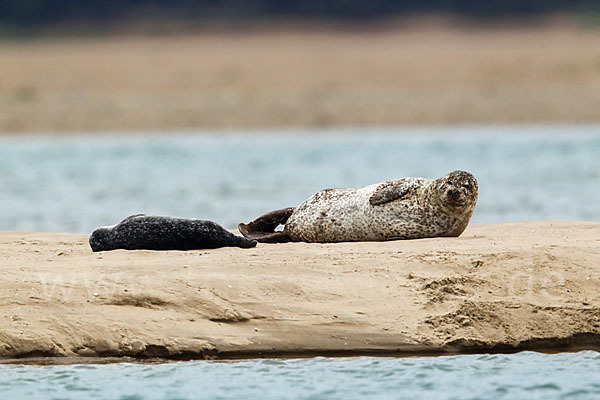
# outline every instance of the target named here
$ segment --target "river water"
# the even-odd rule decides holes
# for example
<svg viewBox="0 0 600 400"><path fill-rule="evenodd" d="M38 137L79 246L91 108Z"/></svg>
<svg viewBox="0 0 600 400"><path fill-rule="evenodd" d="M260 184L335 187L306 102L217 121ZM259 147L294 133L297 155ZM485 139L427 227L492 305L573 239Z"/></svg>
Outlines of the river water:
<svg viewBox="0 0 600 400"><path fill-rule="evenodd" d="M472 223L496 223L527 220L600 220L600 126L576 126L475 127L378 129L352 129L332 131L307 131L214 133L112 134L59 137L0 138L0 230L58 231L88 233L96 227L115 224L128 215L140 213L211 219L230 229L273 209L297 205L316 191L331 187L354 187L407 176L438 178L453 170L462 169L472 172L479 179L480 195Z"/></svg>
<svg viewBox="0 0 600 400"><path fill-rule="evenodd" d="M387 358L321 358L290 360L255 360L236 362L220 362L200 361L159 364L130 364L46 366L0 365L0 392L3 399L118 399L127 400L176 399L365 399L506 399L600 399L600 352L585 351L577 353L545 354L526 352L509 355L472 355L391 359Z"/></svg>

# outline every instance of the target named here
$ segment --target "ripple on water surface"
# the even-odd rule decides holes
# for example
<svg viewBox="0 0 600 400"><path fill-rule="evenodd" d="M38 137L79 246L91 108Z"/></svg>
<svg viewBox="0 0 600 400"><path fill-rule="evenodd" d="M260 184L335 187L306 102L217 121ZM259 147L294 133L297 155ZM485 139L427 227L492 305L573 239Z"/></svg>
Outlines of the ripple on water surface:
<svg viewBox="0 0 600 400"><path fill-rule="evenodd" d="M318 190L330 187L354 187L406 176L440 177L452 170L461 169L473 172L480 182L479 202L473 217L473 223L494 223L525 220L600 220L600 208L596 206L600 193L600 126L553 126L397 128L384 131L371 128L335 131L286 132L225 134L103 135L98 136L0 139L0 229L12 230L89 232L95 227L115 224L127 215L141 213L212 219L230 228L270 210L296 205Z"/></svg>
<svg viewBox="0 0 600 400"><path fill-rule="evenodd" d="M392 359L386 358L322 358L287 360L254 360L235 362L214 362L202 361L159 364L135 364L127 363L103 365L37 366L7 365L0 366L0 390L3 398L54 399L195 399L199 398L222 399L360 399L364 398L391 399L587 399L600 397L600 353L589 351L576 353L544 354L529 352L507 355L473 355Z"/></svg>

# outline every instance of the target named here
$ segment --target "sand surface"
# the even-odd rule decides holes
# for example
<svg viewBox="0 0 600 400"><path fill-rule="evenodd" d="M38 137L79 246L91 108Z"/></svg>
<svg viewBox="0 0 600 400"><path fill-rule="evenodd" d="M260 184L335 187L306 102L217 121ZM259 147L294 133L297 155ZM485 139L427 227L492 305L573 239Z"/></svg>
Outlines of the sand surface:
<svg viewBox="0 0 600 400"><path fill-rule="evenodd" d="M253 249L224 248L215 250L182 252L121 251L92 253L83 234L0 232L0 358L5 360L21 357L104 357L231 358L275 356L443 354L457 352L512 351L520 349L555 350L600 349L600 224L579 222L534 222L496 225L471 225L461 237L377 243L306 244L261 244Z"/></svg>
<svg viewBox="0 0 600 400"><path fill-rule="evenodd" d="M270 127L311 126L476 123L569 122L600 122L600 29L585 29L569 26L533 26L467 29L447 27L399 27L388 29L257 31L226 33L209 32L169 37L118 37L0 41L0 133L57 132L107 130L152 130L214 128L244 129Z"/></svg>

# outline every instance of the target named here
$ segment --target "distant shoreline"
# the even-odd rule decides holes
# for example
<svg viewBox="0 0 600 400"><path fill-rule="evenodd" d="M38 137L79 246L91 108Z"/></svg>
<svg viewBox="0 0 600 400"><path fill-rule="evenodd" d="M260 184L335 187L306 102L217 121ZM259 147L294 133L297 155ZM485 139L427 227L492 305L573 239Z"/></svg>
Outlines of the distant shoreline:
<svg viewBox="0 0 600 400"><path fill-rule="evenodd" d="M466 135L490 135L511 133L511 129L518 129L520 135L531 135L558 136L564 133L563 129L571 129L575 127L588 127L592 130L583 134L588 135L595 135L600 133L600 121L594 122L563 122L543 121L541 122L507 123L466 123L444 124L414 124L379 126L305 126L258 127L252 128L231 128L213 127L131 130L99 130L77 131L30 131L0 132L0 139L13 139L43 137L94 139L92 138L121 137L159 138L166 136L173 137L209 136L228 137L239 137L261 135L273 136L300 135L338 135L342 137L346 135L359 134L393 135L453 135L457 134Z"/></svg>
<svg viewBox="0 0 600 400"><path fill-rule="evenodd" d="M0 133L193 130L200 129L238 130L286 127L310 127L550 123L595 123L600 121L600 30L577 27L568 23L469 29L437 23L393 26L384 29L330 30L273 29L150 36L135 35L0 41L0 60L3 75L0 82Z"/></svg>
<svg viewBox="0 0 600 400"><path fill-rule="evenodd" d="M492 29L496 30L553 28L600 29L600 21L594 13L582 12L552 12L516 15L473 15L445 12L432 12L428 13L410 12L370 18L348 18L332 16L328 17L272 16L251 16L229 19L212 16L198 17L152 16L116 18L110 21L74 20L62 22L29 24L20 27L5 24L0 31L0 38L17 40L35 40L79 38L96 38L120 36L186 36L203 34L232 35L257 33L308 32L342 33L377 32L400 30L425 30L429 29L448 30L465 30Z"/></svg>

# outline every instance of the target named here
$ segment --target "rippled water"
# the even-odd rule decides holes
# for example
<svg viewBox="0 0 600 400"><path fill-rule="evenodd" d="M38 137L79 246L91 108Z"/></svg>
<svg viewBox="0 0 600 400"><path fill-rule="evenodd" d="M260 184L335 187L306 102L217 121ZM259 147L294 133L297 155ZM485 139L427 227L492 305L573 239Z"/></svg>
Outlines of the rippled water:
<svg viewBox="0 0 600 400"><path fill-rule="evenodd" d="M329 187L352 187L406 176L439 177L452 170L463 169L473 172L480 182L480 198L472 222L477 223L493 223L511 221L557 219L600 221L600 126L568 126L484 127L373 129L329 131L210 134L115 135L60 137L0 138L0 229L89 232L97 226L115 224L127 215L141 213L212 219L229 228L273 209L297 205L314 192Z"/></svg>
<svg viewBox="0 0 600 400"><path fill-rule="evenodd" d="M150 365L128 363L105 365L37 366L8 365L0 366L0 392L5 399L78 399L82 398L107 399L359 399L367 398L388 399L585 399L600 398L600 352L585 351L550 355L528 352L509 355L471 355L440 357L392 359L361 358L331 359L323 358L292 360L256 360L230 363L201 361Z"/></svg>

